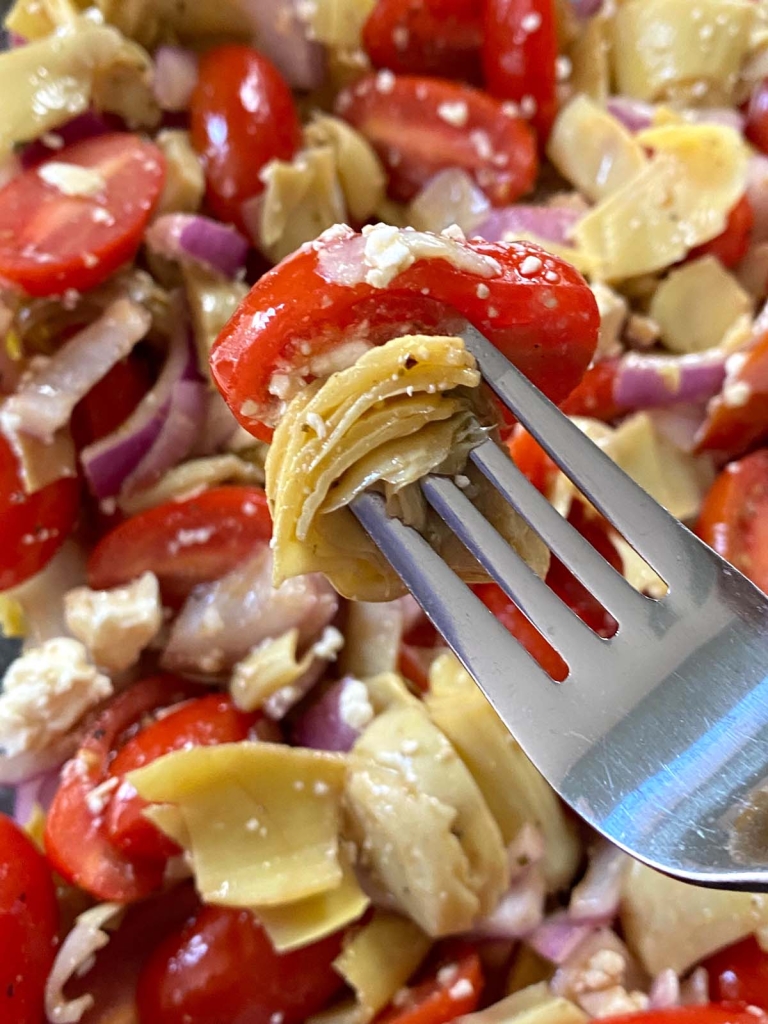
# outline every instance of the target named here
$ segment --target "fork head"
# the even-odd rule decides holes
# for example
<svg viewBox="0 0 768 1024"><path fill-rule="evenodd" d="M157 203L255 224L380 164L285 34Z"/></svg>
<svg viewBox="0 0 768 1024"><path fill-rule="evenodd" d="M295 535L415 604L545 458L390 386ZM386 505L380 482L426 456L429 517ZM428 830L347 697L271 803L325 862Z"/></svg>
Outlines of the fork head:
<svg viewBox="0 0 768 1024"><path fill-rule="evenodd" d="M586 496L666 582L669 592L658 601L637 593L533 488L502 450L489 441L472 451L473 462L618 622L618 632L608 640L598 637L539 580L448 478L427 477L421 485L426 499L570 666L566 681L555 684L415 531L387 516L378 495L363 494L352 509L535 763L561 796L607 838L650 865L694 882L716 886L768 890L768 858L753 839L763 825L749 801L768 778L768 601L755 587L696 538L626 476L472 327L463 335L487 382Z"/></svg>

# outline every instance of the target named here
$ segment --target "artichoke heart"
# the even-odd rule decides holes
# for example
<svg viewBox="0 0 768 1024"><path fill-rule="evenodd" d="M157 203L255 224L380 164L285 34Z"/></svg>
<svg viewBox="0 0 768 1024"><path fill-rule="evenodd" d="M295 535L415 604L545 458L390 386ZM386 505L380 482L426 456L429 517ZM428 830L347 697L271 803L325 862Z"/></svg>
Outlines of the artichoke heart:
<svg viewBox="0 0 768 1024"><path fill-rule="evenodd" d="M466 466L468 453L492 432L496 416L479 389L480 375L460 338L406 336L367 351L354 365L304 389L290 403L276 431L266 464L266 488L273 520L274 583L308 572L322 572L344 598L384 602L405 593L403 586L346 506L364 489L375 486L385 492L391 512L417 527L463 579L475 582L486 578L476 562L427 508L419 490L413 485L427 473L461 474L469 496L516 550L542 575L547 569L548 555L542 543L483 479Z"/></svg>

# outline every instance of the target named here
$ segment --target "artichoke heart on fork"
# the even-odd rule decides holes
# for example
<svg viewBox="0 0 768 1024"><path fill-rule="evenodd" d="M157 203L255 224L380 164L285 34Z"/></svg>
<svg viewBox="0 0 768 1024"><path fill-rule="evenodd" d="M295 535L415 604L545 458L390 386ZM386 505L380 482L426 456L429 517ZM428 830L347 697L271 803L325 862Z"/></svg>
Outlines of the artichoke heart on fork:
<svg viewBox="0 0 768 1024"><path fill-rule="evenodd" d="M273 519L274 583L308 572L323 572L344 598L382 602L406 593L401 582L346 506L367 487L384 492L390 512L418 529L463 579L469 582L486 580L483 570L426 504L416 482L430 472L458 476L472 501L537 572L544 574L548 563L547 549L496 492L467 462L469 452L493 433L497 415L480 387L481 377L461 338L437 336L404 336L368 351L351 367L310 385L292 400L278 426L266 463L266 488Z"/></svg>

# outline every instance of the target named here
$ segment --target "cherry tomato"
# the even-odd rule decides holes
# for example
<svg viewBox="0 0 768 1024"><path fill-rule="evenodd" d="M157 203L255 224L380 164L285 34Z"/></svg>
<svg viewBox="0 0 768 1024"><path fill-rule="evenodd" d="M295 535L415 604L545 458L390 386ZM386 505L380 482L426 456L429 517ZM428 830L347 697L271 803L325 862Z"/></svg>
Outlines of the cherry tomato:
<svg viewBox="0 0 768 1024"><path fill-rule="evenodd" d="M462 319L469 320L554 401L560 401L576 386L594 352L599 321L595 298L574 268L529 243L497 244L475 239L458 244L468 254L490 256L498 262L502 273L485 279L441 259L420 259L396 276L385 290L364 282L363 238L350 231L335 239L301 249L258 281L219 336L211 355L212 374L236 418L255 435L268 441L280 404L270 386L276 374L284 381L294 367L308 364L307 344L313 357L328 354L351 339L358 340L364 324L367 340L378 344L403 333L450 333L461 329ZM333 279L333 268L341 264L354 274L359 266L360 284L349 284Z"/></svg>
<svg viewBox="0 0 768 1024"><path fill-rule="evenodd" d="M627 411L614 399L614 388L618 364L618 360L613 358L594 363L586 372L582 380L560 406L565 415L588 417L608 422L617 418Z"/></svg>
<svg viewBox="0 0 768 1024"><path fill-rule="evenodd" d="M227 695L207 694L183 705L142 729L117 752L109 768L108 775L122 780L125 774L175 750L245 740L261 716L240 712ZM178 847L141 814L147 804L129 784L123 781L110 800L105 813L106 831L114 845L128 856L162 861L180 852Z"/></svg>
<svg viewBox="0 0 768 1024"><path fill-rule="evenodd" d="M734 457L768 438L768 330L749 349L735 356L736 360L743 360L737 370L731 370L729 362L726 384L721 394L710 401L707 411L707 417L696 439L697 451L718 451Z"/></svg>
<svg viewBox="0 0 768 1024"><path fill-rule="evenodd" d="M758 149L764 153L768 153L768 79L764 79L754 87L748 104L745 131L746 138Z"/></svg>
<svg viewBox="0 0 768 1024"><path fill-rule="evenodd" d="M744 258L749 248L754 220L754 213L748 198L745 194L730 211L725 229L722 233L713 239L691 250L687 259L695 259L705 255L712 255L718 258L725 267L734 267Z"/></svg>
<svg viewBox="0 0 768 1024"><path fill-rule="evenodd" d="M531 129L523 119L507 112L500 101L473 87L441 79L403 75L395 76L382 72L366 76L338 95L336 112L364 135L376 150L389 174L389 194L396 200L407 202L440 170L457 167L472 176L494 205L507 205L532 189L538 169L535 141Z"/></svg>
<svg viewBox="0 0 768 1024"><path fill-rule="evenodd" d="M264 188L259 171L272 159L290 160L301 143L301 127L291 91L278 70L260 53L246 45L230 44L209 49L200 59L198 81L190 102L190 125L192 142L202 159L206 176L208 204L217 217L245 229L241 209L243 201L259 194Z"/></svg>
<svg viewBox="0 0 768 1024"><path fill-rule="evenodd" d="M223 1020L243 1024L270 1024L270 1020L278 1019L284 1024L297 1024L322 1009L343 983L331 965L341 948L341 934L336 934L307 947L280 955L275 952L265 932L250 911L205 905L186 926L163 942L150 957L139 979L137 998L139 1024L220 1024Z"/></svg>
<svg viewBox="0 0 768 1024"><path fill-rule="evenodd" d="M40 571L56 553L71 531L76 521L79 505L79 481L75 478L61 478L31 495L25 494L19 475L19 468L15 455L4 437L0 435L0 591L14 587Z"/></svg>
<svg viewBox="0 0 768 1024"><path fill-rule="evenodd" d="M478 585L473 588L489 609L516 638L554 680L563 681L568 675L567 664L501 589L495 583ZM592 595L557 558L553 557L546 580L549 587L599 636L610 637L616 632L617 623ZM586 513L580 502L574 502L568 520L618 572L622 570L622 562L608 534L608 528L604 521Z"/></svg>
<svg viewBox="0 0 768 1024"><path fill-rule="evenodd" d="M477 0L378 0L363 28L363 45L375 68L386 68L398 74L417 74L474 81L480 78L480 48L482 41L482 15Z"/></svg>
<svg viewBox="0 0 768 1024"><path fill-rule="evenodd" d="M146 366L138 357L131 355L114 366L74 408L71 423L72 436L78 450L103 438L118 428L134 410L151 386L151 380Z"/></svg>
<svg viewBox="0 0 768 1024"><path fill-rule="evenodd" d="M123 854L112 844L104 826L103 808L90 797L92 790L107 779L111 754L125 732L145 715L160 708L171 706L199 691L199 687L166 675L143 680L117 696L95 719L76 756L63 769L61 783L46 817L45 848L52 867L68 881L84 889L99 900L129 902L145 897L161 884L165 862L133 860ZM102 798L106 808L109 794Z"/></svg>
<svg viewBox="0 0 768 1024"><path fill-rule="evenodd" d="M268 542L271 535L271 522L264 492L257 487L224 486L211 489L187 500L168 502L126 520L105 536L92 551L88 563L89 585L98 590L123 584L150 570L156 574L160 582L164 599L173 604L181 603L197 584L220 578L240 564L259 546Z"/></svg>
<svg viewBox="0 0 768 1024"><path fill-rule="evenodd" d="M0 1018L4 1024L39 1024L43 1019L45 981L53 961L58 924L58 909L54 885L50 870L44 858L24 832L8 817L0 814Z"/></svg>
<svg viewBox="0 0 768 1024"><path fill-rule="evenodd" d="M715 481L704 502L696 529L697 534L718 553L742 572L768 594L768 448L753 453L727 466Z"/></svg>
<svg viewBox="0 0 768 1024"><path fill-rule="evenodd" d="M740 1009L732 1004L720 1004L712 1003L705 1006L691 1005L667 1009L651 1010L643 1012L603 1018L604 1024L765 1024L768 1019L765 1014L748 1009Z"/></svg>
<svg viewBox="0 0 768 1024"><path fill-rule="evenodd" d="M529 117L543 146L548 138L557 110L556 87L556 62L558 51L554 0L485 0L484 43L482 53L486 87L492 96L516 102L524 116Z"/></svg>
<svg viewBox="0 0 768 1024"><path fill-rule="evenodd" d="M543 494L548 496L560 470L556 464L527 430L518 424L514 429L507 441L507 446L512 459L520 470L533 485Z"/></svg>
<svg viewBox="0 0 768 1024"><path fill-rule="evenodd" d="M710 980L710 991L712 998L718 1000L745 1003L768 1011L768 956L760 947L753 936L726 948L706 960L703 966L707 969Z"/></svg>
<svg viewBox="0 0 768 1024"><path fill-rule="evenodd" d="M165 162L162 152L152 143L127 133L112 133L76 143L57 152L54 159L16 176L0 192L0 276L33 296L55 295L68 289L87 290L107 279L120 265L132 259L139 246L146 225L162 189L165 176ZM48 167L55 175L58 162L92 171L96 191L71 196L43 179Z"/></svg>
<svg viewBox="0 0 768 1024"><path fill-rule="evenodd" d="M444 959L431 971L429 977L407 990L405 997L398 1005L387 1010L377 1019L377 1024L448 1024L457 1018L476 1011L483 988L484 980L479 956L473 949L456 949L455 955Z"/></svg>

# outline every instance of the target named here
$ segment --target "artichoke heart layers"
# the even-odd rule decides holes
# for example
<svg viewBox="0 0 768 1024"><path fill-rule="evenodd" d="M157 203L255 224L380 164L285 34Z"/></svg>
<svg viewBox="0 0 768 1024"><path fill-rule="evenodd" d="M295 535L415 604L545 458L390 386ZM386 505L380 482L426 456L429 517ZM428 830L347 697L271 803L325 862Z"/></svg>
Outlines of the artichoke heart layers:
<svg viewBox="0 0 768 1024"><path fill-rule="evenodd" d="M344 598L384 602L405 593L403 586L346 506L359 492L374 486L386 493L390 510L420 530L461 576L469 582L486 579L479 566L429 509L414 484L431 471L454 475L466 472L467 495L538 573L545 573L549 555L541 542L467 462L468 452L488 436L495 422L495 414L480 392L480 374L459 337L406 336L367 351L352 367L310 385L292 400L277 428L266 464L266 488L274 525L274 583L308 572L323 572Z"/></svg>

